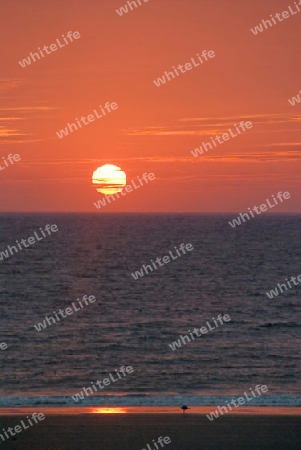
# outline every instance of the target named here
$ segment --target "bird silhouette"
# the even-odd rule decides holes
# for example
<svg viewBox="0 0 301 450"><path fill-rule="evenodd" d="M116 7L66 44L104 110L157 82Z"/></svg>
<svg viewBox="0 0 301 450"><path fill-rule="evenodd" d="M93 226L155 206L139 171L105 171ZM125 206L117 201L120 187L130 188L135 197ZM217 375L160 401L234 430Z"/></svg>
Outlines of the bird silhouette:
<svg viewBox="0 0 301 450"><path fill-rule="evenodd" d="M183 410L183 415L187 409L191 409L185 405L184 405L180 408Z"/></svg>

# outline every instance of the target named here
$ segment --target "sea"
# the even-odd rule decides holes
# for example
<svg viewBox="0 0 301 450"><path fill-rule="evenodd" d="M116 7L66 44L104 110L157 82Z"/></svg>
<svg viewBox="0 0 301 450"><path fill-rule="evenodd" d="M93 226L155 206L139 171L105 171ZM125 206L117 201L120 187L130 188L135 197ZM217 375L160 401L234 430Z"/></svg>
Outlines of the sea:
<svg viewBox="0 0 301 450"><path fill-rule="evenodd" d="M7 348L0 351L1 384L0 407L119 405L167 406L172 405L218 405L243 394L258 385L266 385L269 392L255 398L248 406L301 406L301 283L272 298L265 294L278 285L301 274L300 229L301 215L264 215L245 222L233 229L228 222L238 215L172 214L107 214L98 212L89 214L15 214L1 213L0 218L0 252L37 233L48 225L57 225L57 231L0 261L1 298L0 303L0 343L6 342ZM38 331L34 326L61 309L65 309L85 296L95 296L97 301ZM212 324L219 314L230 316L230 321L172 351L170 344L193 329ZM132 372L77 402L71 397L86 387L115 373L121 366L132 367ZM182 244L192 244L192 250L136 279L130 274L177 249Z"/></svg>

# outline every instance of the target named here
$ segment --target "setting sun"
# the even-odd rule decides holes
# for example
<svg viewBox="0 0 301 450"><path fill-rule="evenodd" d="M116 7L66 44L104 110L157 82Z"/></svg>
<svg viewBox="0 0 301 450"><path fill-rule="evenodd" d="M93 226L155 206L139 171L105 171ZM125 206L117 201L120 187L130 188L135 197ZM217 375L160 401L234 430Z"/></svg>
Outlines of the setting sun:
<svg viewBox="0 0 301 450"><path fill-rule="evenodd" d="M92 182L96 187L97 192L108 195L117 193L121 191L126 184L126 175L124 171L122 171L120 167L111 164L107 164L97 168L94 172L92 176Z"/></svg>

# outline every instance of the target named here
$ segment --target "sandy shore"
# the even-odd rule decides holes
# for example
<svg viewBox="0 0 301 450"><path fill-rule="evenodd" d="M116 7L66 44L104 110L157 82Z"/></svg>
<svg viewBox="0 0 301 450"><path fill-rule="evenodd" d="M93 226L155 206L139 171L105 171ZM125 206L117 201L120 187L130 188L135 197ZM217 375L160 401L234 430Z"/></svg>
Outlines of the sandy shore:
<svg viewBox="0 0 301 450"><path fill-rule="evenodd" d="M0 445L0 450L143 450L157 450L151 440L168 436L172 442L158 447L170 450L238 450L242 449L251 450L301 450L301 416L259 415L228 415L210 422L203 414L177 414L101 414L47 415L45 420L16 435L16 439L7 441ZM0 417L0 429L16 426L25 416L14 415Z"/></svg>

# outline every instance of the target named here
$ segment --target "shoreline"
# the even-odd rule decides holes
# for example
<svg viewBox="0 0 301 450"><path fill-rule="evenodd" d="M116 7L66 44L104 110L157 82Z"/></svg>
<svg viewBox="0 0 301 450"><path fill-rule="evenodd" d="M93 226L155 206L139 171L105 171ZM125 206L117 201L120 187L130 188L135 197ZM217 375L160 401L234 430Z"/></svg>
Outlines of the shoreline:
<svg viewBox="0 0 301 450"><path fill-rule="evenodd" d="M43 413L46 416L50 415L55 416L92 415L102 414L103 415L155 415L178 415L187 417L190 416L204 416L218 407L216 405L206 406L195 406L189 407L189 410L183 414L179 406L113 406L73 406L69 407L49 406L50 407L37 405L28 407L0 407L0 416L20 416L35 412ZM301 416L301 406L297 407L283 406L251 406L247 407L242 407L224 414L224 417L231 416L281 416Z"/></svg>

